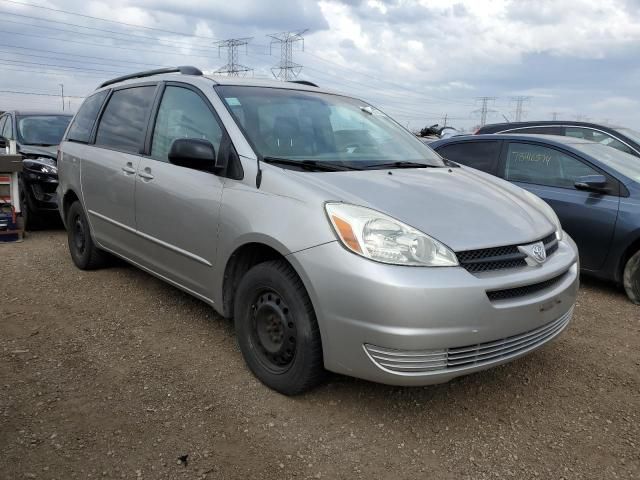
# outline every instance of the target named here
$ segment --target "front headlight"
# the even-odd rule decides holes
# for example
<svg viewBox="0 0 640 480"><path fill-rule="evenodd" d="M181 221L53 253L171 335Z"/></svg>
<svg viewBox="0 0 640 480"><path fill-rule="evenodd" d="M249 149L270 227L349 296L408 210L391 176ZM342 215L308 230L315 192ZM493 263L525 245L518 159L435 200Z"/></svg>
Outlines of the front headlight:
<svg viewBox="0 0 640 480"><path fill-rule="evenodd" d="M342 203L327 203L325 206L327 214L338 238L348 249L359 255L382 263L412 266L458 266L458 261L454 253L447 246L423 233L387 215L368 208Z"/></svg>
<svg viewBox="0 0 640 480"><path fill-rule="evenodd" d="M54 161L43 157L36 159L27 159L23 160L23 165L25 169L34 173L49 174L57 174L57 167Z"/></svg>

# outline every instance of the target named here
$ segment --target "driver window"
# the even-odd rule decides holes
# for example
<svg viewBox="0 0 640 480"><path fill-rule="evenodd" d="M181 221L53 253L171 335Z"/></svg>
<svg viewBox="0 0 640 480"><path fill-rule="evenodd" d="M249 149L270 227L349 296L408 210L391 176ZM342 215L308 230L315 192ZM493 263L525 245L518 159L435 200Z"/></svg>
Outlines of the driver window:
<svg viewBox="0 0 640 480"><path fill-rule="evenodd" d="M511 181L530 183L549 186L574 189L574 184L578 177L589 175L599 175L598 171L576 159L557 150L539 145L510 142L508 148L505 170L505 179Z"/></svg>
<svg viewBox="0 0 640 480"><path fill-rule="evenodd" d="M165 90L156 120L152 142L151 157L159 161L168 162L168 153L174 140L180 138L186 138L205 139L210 141L214 147L216 154L219 152L222 135L222 130L215 117L203 99L195 92L187 88L168 86Z"/></svg>

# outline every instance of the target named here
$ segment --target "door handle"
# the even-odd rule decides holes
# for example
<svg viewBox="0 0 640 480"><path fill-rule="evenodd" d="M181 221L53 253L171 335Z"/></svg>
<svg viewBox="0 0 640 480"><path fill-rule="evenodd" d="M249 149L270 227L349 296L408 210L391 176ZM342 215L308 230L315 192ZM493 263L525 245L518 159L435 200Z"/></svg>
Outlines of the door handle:
<svg viewBox="0 0 640 480"><path fill-rule="evenodd" d="M149 180L154 179L154 176L150 173L148 171L138 172L139 177L144 178L142 179Z"/></svg>
<svg viewBox="0 0 640 480"><path fill-rule="evenodd" d="M129 162L125 165L127 166L122 167L122 171L126 173L127 174L135 174L136 172L135 168L133 168L133 164L130 162Z"/></svg>

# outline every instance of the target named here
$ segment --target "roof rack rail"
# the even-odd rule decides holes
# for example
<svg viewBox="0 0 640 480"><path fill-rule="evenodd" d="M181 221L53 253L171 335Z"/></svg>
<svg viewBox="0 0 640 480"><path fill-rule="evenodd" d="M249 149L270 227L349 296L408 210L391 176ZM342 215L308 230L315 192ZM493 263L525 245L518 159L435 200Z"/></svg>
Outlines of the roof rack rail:
<svg viewBox="0 0 640 480"><path fill-rule="evenodd" d="M144 71L122 76L104 82L97 88L100 88L126 80L130 79L139 78L168 73L180 73L186 75L202 76L203 72L197 68L192 66L180 66L176 67L171 67L159 69Z"/></svg>
<svg viewBox="0 0 640 480"><path fill-rule="evenodd" d="M310 81L304 80L290 80L289 83L295 83L308 86L319 88L320 87L316 84Z"/></svg>

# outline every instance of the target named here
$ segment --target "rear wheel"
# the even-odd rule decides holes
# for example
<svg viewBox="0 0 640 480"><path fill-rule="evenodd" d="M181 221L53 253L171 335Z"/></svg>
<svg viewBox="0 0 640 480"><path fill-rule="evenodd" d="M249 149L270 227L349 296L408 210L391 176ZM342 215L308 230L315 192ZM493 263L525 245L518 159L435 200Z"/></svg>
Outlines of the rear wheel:
<svg viewBox="0 0 640 480"><path fill-rule="evenodd" d="M80 202L76 201L70 206L67 216L67 229L69 250L74 263L77 267L83 270L90 270L99 268L105 265L107 260L107 253L97 248L93 241L90 230L88 221Z"/></svg>
<svg viewBox="0 0 640 480"><path fill-rule="evenodd" d="M640 304L640 250L630 257L625 266L623 277L623 284L628 297L634 304Z"/></svg>
<svg viewBox="0 0 640 480"><path fill-rule="evenodd" d="M276 260L258 264L247 272L241 281L236 294L234 310L236 334L244 359L255 376L266 385L283 394L294 395L309 389L318 384L324 376L321 339L314 311L304 285L289 264L282 260Z"/></svg>

